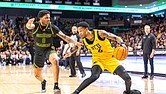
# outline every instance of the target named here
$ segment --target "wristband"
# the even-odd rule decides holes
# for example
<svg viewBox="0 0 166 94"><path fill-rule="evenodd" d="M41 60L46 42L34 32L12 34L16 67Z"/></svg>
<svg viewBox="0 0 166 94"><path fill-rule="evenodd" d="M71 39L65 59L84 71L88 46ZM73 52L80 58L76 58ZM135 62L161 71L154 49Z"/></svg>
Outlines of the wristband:
<svg viewBox="0 0 166 94"><path fill-rule="evenodd" d="M121 42L120 44L125 44L125 42Z"/></svg>
<svg viewBox="0 0 166 94"><path fill-rule="evenodd" d="M125 44L125 42L121 42L120 45Z"/></svg>

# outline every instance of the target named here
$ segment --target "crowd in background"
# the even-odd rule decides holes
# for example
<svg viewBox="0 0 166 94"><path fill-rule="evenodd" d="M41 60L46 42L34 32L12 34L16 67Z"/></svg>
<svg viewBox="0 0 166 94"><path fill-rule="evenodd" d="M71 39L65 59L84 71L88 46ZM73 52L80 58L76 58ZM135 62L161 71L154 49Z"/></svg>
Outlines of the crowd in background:
<svg viewBox="0 0 166 94"><path fill-rule="evenodd" d="M22 64L28 64L32 63L32 56L31 56L33 53L32 48L33 50L32 45L33 45L32 32L27 32L25 28L25 25L27 21L28 20L21 17L16 17L15 19L11 18L11 19L2 18L0 21L0 61L2 65L6 65L13 64L11 65Z"/></svg>
<svg viewBox="0 0 166 94"><path fill-rule="evenodd" d="M142 36L144 32L144 28L142 25L142 27L132 30L125 32L123 32L121 36L124 41L128 47L129 52L130 51L139 50L141 48ZM151 28L151 32L156 36L156 45L157 47L155 48L160 49L166 49L166 22L161 22L163 23L157 22L153 24L150 24Z"/></svg>
<svg viewBox="0 0 166 94"><path fill-rule="evenodd" d="M14 18L9 18L11 19L4 18L0 19L0 61L2 65L5 64L7 65L10 64L14 65L19 64L32 64L33 54L34 56L33 41L32 32L27 30L25 27L25 25L28 19L28 17L18 17ZM138 50L141 48L142 36L144 32L143 24L138 27L140 28L136 28L122 32L117 34L123 39L127 46L129 51L133 51ZM156 39L157 49L166 49L166 19L164 19L161 21L155 22L151 24L150 23L151 28L151 32L156 36ZM68 33L69 33L72 26L76 24L81 21L87 21L92 26L93 26L93 22L91 20L81 19L68 19L60 18L58 21L58 23L64 28L59 28L64 30L61 30ZM86 48L82 48L81 53L86 54L90 53ZM117 46L116 42L110 41L113 42L113 46Z"/></svg>

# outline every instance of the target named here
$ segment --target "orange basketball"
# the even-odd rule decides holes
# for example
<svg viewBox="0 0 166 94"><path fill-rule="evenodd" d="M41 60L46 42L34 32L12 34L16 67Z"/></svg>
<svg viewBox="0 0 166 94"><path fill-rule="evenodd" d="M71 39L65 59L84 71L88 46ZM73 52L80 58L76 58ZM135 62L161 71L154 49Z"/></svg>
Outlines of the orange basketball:
<svg viewBox="0 0 166 94"><path fill-rule="evenodd" d="M114 57L118 60L125 60L127 58L128 54L128 50L123 47L119 46L115 48L114 51Z"/></svg>

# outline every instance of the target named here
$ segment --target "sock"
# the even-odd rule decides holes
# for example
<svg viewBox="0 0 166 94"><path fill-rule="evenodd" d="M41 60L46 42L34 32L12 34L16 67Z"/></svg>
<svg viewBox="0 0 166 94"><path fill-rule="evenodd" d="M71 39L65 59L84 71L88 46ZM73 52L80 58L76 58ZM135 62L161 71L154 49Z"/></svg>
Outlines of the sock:
<svg viewBox="0 0 166 94"><path fill-rule="evenodd" d="M44 79L43 80L41 83L43 84L43 83L47 81Z"/></svg>
<svg viewBox="0 0 166 94"><path fill-rule="evenodd" d="M59 83L54 83L54 89L59 89L58 84Z"/></svg>

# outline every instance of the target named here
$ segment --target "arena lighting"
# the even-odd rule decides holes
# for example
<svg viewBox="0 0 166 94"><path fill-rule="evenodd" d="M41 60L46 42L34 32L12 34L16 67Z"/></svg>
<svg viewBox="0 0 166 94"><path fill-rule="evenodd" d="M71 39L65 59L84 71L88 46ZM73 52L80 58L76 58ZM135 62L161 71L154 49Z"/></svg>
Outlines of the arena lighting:
<svg viewBox="0 0 166 94"><path fill-rule="evenodd" d="M130 8L119 8L109 7L89 6L84 6L68 5L63 5L47 4L40 4L30 3L26 3L10 2L0 2L0 7L11 8L22 8L37 9L44 9L59 10L65 10L80 11L86 11L101 12L113 12L128 13L152 13L157 11L166 9L166 4L164 4L159 6L153 7L155 8L146 9Z"/></svg>
<svg viewBox="0 0 166 94"><path fill-rule="evenodd" d="M166 4L165 4L155 7L148 9L152 12L151 13L155 12L166 9Z"/></svg>

